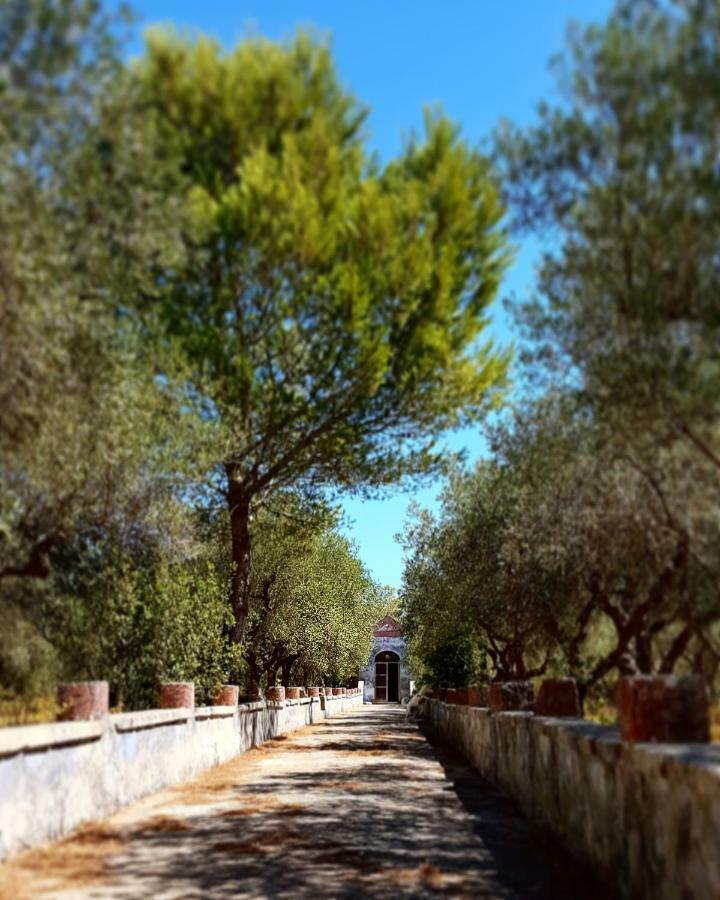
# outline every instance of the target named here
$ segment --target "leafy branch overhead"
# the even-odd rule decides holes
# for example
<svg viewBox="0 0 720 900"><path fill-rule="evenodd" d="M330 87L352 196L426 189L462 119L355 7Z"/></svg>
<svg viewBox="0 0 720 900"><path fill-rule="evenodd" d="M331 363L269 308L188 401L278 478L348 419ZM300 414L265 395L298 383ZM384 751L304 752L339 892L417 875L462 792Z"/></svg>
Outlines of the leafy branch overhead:
<svg viewBox="0 0 720 900"><path fill-rule="evenodd" d="M139 310L185 357L193 390L208 398L219 429L217 471L229 504L236 575L231 594L240 640L248 613L253 508L267 492L290 486L311 496L328 486L359 489L394 483L404 477L438 470L442 461L433 444L444 430L475 421L496 402L508 360L482 338L488 304L493 300L506 258L498 192L487 160L466 145L456 128L440 116L427 114L425 135L412 140L398 157L382 167L370 158L363 143L364 108L340 85L328 48L302 33L285 46L255 38L227 52L205 37L194 41L156 30L131 74L157 127L158 153L176 160L178 196L184 199L191 223L184 233L186 264L163 275L164 297Z"/></svg>

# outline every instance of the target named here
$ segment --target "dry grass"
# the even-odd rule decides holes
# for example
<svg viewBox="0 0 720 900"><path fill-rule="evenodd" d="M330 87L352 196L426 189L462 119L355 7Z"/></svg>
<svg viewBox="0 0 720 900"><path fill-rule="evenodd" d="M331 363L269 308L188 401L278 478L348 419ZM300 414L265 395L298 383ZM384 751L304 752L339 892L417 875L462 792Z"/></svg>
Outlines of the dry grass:
<svg viewBox="0 0 720 900"><path fill-rule="evenodd" d="M299 815L304 809L303 805L285 803L276 795L245 795L237 799L242 805L235 808L223 810L217 814L223 819L242 819L267 812L273 815L284 816Z"/></svg>
<svg viewBox="0 0 720 900"><path fill-rule="evenodd" d="M373 788L367 785L356 781L343 780L339 780L324 781L318 782L317 787L325 789L338 789L352 793L362 793L373 792Z"/></svg>
<svg viewBox="0 0 720 900"><path fill-rule="evenodd" d="M4 727L20 725L54 722L60 709L54 695L50 694L31 697L16 696L5 692L0 692L0 727Z"/></svg>
<svg viewBox="0 0 720 900"><path fill-rule="evenodd" d="M40 896L46 892L76 887L93 886L108 882L110 874L107 863L109 858L124 849L125 841L121 834L106 825L91 823L77 829L65 838L45 847L31 850L17 856L0 866L0 900L20 900Z"/></svg>
<svg viewBox="0 0 720 900"><path fill-rule="evenodd" d="M133 836L140 836L157 833L178 833L187 832L192 829L192 824L185 819L172 816L162 815L156 815L145 821L140 823L133 831Z"/></svg>
<svg viewBox="0 0 720 900"><path fill-rule="evenodd" d="M617 709L611 704L604 702L594 701L589 698L585 701L584 718L595 723L608 726L615 726L617 723Z"/></svg>
<svg viewBox="0 0 720 900"><path fill-rule="evenodd" d="M438 888L444 887L447 883L447 879L435 865L428 863L424 863L419 866L414 868L389 869L384 871L383 873L388 882L399 886L416 883L427 887Z"/></svg>
<svg viewBox="0 0 720 900"><path fill-rule="evenodd" d="M211 851L236 854L252 854L259 855L272 853L286 848L289 843L296 843L302 839L298 831L292 827L280 826L269 831L244 840L229 840L216 842L209 845Z"/></svg>
<svg viewBox="0 0 720 900"><path fill-rule="evenodd" d="M234 759L216 766L193 779L171 788L172 793L178 802L184 805L198 805L214 803L233 792L237 792L238 788L247 780L257 764L262 748L254 748Z"/></svg>

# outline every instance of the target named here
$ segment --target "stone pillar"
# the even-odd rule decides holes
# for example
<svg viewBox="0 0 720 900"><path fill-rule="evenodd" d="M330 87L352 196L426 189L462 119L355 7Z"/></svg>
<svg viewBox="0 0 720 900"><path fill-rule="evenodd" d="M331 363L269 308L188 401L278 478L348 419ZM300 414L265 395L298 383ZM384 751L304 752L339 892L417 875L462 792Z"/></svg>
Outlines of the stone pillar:
<svg viewBox="0 0 720 900"><path fill-rule="evenodd" d="M288 700L295 700L300 699L300 688L296 686L287 686L285 689L285 698Z"/></svg>
<svg viewBox="0 0 720 900"><path fill-rule="evenodd" d="M306 688L307 696L312 698L316 698L320 696L320 687L311 686Z"/></svg>
<svg viewBox="0 0 720 900"><path fill-rule="evenodd" d="M617 682L616 697L621 735L624 740L647 742L667 742L674 743L697 742L704 743L709 741L709 701L707 687L701 675L681 676L641 676L623 677Z"/></svg>
<svg viewBox="0 0 720 900"><path fill-rule="evenodd" d="M488 688L483 685L474 685L467 688L468 690L467 702L469 706L486 707L489 705L488 692Z"/></svg>
<svg viewBox="0 0 720 900"><path fill-rule="evenodd" d="M244 695L244 699L249 702L256 702L262 700L263 698L262 692L258 684L249 684L246 689Z"/></svg>
<svg viewBox="0 0 720 900"><path fill-rule="evenodd" d="M109 710L109 686L107 681L85 681L81 682L60 683L57 687L57 701L59 708L57 719L61 721L92 720L100 719L107 715Z"/></svg>
<svg viewBox="0 0 720 900"><path fill-rule="evenodd" d="M550 678L542 680L534 705L534 713L539 716L562 717L580 717L581 714L576 682L574 678Z"/></svg>
<svg viewBox="0 0 720 900"><path fill-rule="evenodd" d="M333 697L334 696L341 696L342 694L342 688L338 687L334 687L331 689Z"/></svg>
<svg viewBox="0 0 720 900"><path fill-rule="evenodd" d="M194 696L194 684L190 682L173 682L161 684L159 688L159 704L160 708L194 708L195 701Z"/></svg>
<svg viewBox="0 0 720 900"><path fill-rule="evenodd" d="M222 685L217 691L214 698L215 705L222 706L237 706L239 698L239 686L235 685Z"/></svg>
<svg viewBox="0 0 720 900"><path fill-rule="evenodd" d="M285 698L285 686L277 685L267 689L266 696L268 701L273 702L284 702Z"/></svg>
<svg viewBox="0 0 720 900"><path fill-rule="evenodd" d="M533 700L533 689L530 682L509 682L499 683L495 682L490 685L489 698L490 708L495 711L516 711L529 709Z"/></svg>

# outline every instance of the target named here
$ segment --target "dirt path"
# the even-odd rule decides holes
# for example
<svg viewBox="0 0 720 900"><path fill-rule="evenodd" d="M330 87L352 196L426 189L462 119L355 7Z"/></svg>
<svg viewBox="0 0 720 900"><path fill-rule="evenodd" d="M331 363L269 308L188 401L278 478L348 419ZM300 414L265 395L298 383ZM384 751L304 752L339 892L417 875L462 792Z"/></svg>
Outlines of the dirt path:
<svg viewBox="0 0 720 900"><path fill-rule="evenodd" d="M23 854L0 870L0 897L51 897L76 900L95 898L289 898L296 899L457 897L571 900L607 896L518 813L515 808L459 760L432 746L398 707L367 707L266 744L185 784L152 797L48 847Z"/></svg>

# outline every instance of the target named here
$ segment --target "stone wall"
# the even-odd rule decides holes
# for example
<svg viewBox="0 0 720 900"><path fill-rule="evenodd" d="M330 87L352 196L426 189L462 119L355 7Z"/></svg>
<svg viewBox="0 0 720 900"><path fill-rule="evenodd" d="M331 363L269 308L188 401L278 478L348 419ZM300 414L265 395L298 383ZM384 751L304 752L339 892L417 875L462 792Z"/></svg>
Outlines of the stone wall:
<svg viewBox="0 0 720 900"><path fill-rule="evenodd" d="M362 694L292 700L281 703L262 702L218 707L164 709L109 715L98 721L62 722L0 729L0 857L63 835L82 822L106 816L130 802L184 780L212 766L225 761L269 739L362 705Z"/></svg>
<svg viewBox="0 0 720 900"><path fill-rule="evenodd" d="M436 734L461 752L479 772L511 795L528 816L546 825L579 856L590 862L623 897L651 900L708 900L720 897L720 746L703 744L657 744L622 741L617 730L578 719L559 719L536 716L528 712L492 712L486 708L452 705L436 699L427 701L427 719Z"/></svg>

